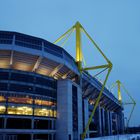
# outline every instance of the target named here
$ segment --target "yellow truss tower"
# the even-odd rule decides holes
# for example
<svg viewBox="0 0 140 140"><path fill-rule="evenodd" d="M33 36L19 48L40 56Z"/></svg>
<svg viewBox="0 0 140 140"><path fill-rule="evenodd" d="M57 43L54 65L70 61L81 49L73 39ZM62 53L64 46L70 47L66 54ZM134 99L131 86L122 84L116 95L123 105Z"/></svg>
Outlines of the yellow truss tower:
<svg viewBox="0 0 140 140"><path fill-rule="evenodd" d="M117 86L118 90L117 93L118 91L118 99L120 103L120 104L124 106L125 105L133 105L132 110L130 112L130 116L129 114L128 120L126 126L127 128L128 126L130 121L135 107L136 103L132 96L131 96L123 84L118 80L112 85L111 89ZM122 88L131 100L130 102L124 102L122 101L122 97L121 88Z"/></svg>
<svg viewBox="0 0 140 140"><path fill-rule="evenodd" d="M106 70L107 68L108 72L107 73L101 89L98 97L97 98L97 99L94 105L94 108L91 114L87 124L81 137L82 137L82 140L84 140L84 139L89 128L89 126L95 113L96 109L98 105L103 92L110 73L112 69L112 64L111 62L105 55L99 47L91 37L86 31L83 27L79 22L76 22L76 24L70 28L70 29L57 39L54 43L55 44L62 40L62 39L64 40L62 44L63 47L64 45L67 41L71 34L75 31L76 33L76 57L75 59L77 63L79 71L82 73L82 72L88 70L86 71L91 70L104 69ZM82 41L81 37L81 33L84 33L92 43L93 45L98 51L106 61L106 64L102 65L95 66L89 67L82 67L82 62L84 62L82 48L81 41Z"/></svg>

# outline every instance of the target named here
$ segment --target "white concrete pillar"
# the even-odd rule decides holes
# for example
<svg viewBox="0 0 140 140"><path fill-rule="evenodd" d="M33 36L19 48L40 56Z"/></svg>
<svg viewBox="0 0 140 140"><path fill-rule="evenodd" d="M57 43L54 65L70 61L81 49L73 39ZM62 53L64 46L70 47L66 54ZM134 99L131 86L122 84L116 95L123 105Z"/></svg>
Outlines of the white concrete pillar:
<svg viewBox="0 0 140 140"><path fill-rule="evenodd" d="M108 113L110 114L110 122L109 120L110 124L110 135L112 135L112 112Z"/></svg>
<svg viewBox="0 0 140 140"><path fill-rule="evenodd" d="M57 87L57 112L56 129L56 138L57 140L61 140L63 139L67 140L69 139L69 135L71 135L71 139L73 139L73 135L72 122L72 85L70 81L68 80L59 80L57 85L58 89Z"/></svg>
<svg viewBox="0 0 140 140"><path fill-rule="evenodd" d="M106 135L105 134L105 121L104 108L101 108L102 114L102 118L101 116L102 122L102 136Z"/></svg>
<svg viewBox="0 0 140 140"><path fill-rule="evenodd" d="M116 113L116 133L118 134L119 127L118 116Z"/></svg>
<svg viewBox="0 0 140 140"><path fill-rule="evenodd" d="M109 111L107 111L107 126L105 126L109 129L106 130L108 130L107 135L110 135L110 118Z"/></svg>
<svg viewBox="0 0 140 140"><path fill-rule="evenodd" d="M83 121L82 104L82 90L80 86L75 83L74 83L70 80L60 80L58 81L57 90L57 112L56 129L56 136L57 140L63 140L61 139L69 140L69 137L71 137L71 140L75 137L78 140L80 140L82 132L83 132ZM78 129L74 131L73 130L73 99L71 98L76 97L77 101L75 101L77 108L76 112L75 112L77 115L77 121ZM74 92L76 93L73 93L73 85L76 90ZM77 94L77 97L72 95Z"/></svg>
<svg viewBox="0 0 140 140"><path fill-rule="evenodd" d="M79 86L77 91L78 91L77 97L78 95L78 139L80 140L81 135L83 131L83 118L82 105L82 92L80 87Z"/></svg>
<svg viewBox="0 0 140 140"><path fill-rule="evenodd" d="M84 99L84 129L87 124L89 119L89 106L88 99ZM86 138L87 137L88 139L89 135L89 132L88 130Z"/></svg>
<svg viewBox="0 0 140 140"><path fill-rule="evenodd" d="M102 124L101 111L101 107L99 105L98 107L97 110L98 108L99 121L99 125L98 129L99 133L99 136L102 136Z"/></svg>

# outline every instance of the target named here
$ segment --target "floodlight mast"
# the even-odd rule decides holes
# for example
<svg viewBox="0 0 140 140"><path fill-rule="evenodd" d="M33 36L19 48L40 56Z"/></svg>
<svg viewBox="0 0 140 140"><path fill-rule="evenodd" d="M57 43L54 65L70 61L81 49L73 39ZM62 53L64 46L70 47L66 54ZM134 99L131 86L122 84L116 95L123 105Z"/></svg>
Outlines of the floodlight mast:
<svg viewBox="0 0 140 140"><path fill-rule="evenodd" d="M108 70L108 72L107 73L101 89L96 101L94 105L94 107L87 124L84 130L84 131L81 136L82 140L86 137L86 134L89 128L90 122L91 124L92 118L93 118L98 105L99 105L100 100L105 87L107 81L110 73L112 69L112 65L113 66L111 62L105 55L99 47L86 31L83 27L79 22L76 22L76 24L70 28L70 29L57 39L54 43L55 44L62 40L62 39L66 38L63 43L64 46L64 42L65 44L68 38L74 30L76 33L76 56L75 61L77 62L78 68L81 74L83 73L81 72L88 70L92 70L103 69L103 68ZM106 61L107 63L108 64L94 66L90 67L82 67L82 62L84 61L83 56L82 48L81 43L81 34L82 32L86 35L93 45L98 51Z"/></svg>
<svg viewBox="0 0 140 140"><path fill-rule="evenodd" d="M112 85L111 89L117 86L118 88L118 92L117 90L118 94L118 99L120 103L120 105L133 105L132 110L131 108L130 114L128 118L128 120L126 126L127 128L129 125L129 123L132 117L132 116L136 103L134 99L129 93L123 84L118 80ZM123 102L122 99L121 86L122 88L129 97L131 100L131 102Z"/></svg>

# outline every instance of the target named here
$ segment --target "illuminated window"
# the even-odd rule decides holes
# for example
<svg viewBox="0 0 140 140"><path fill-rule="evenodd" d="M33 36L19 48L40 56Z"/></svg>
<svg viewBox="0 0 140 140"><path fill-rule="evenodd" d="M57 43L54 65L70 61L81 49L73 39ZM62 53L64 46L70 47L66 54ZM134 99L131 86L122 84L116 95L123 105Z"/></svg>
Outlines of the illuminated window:
<svg viewBox="0 0 140 140"><path fill-rule="evenodd" d="M7 110L8 114L12 114L23 115L32 115L33 113L33 109L31 107L23 106L18 107L14 106L11 106L7 108Z"/></svg>
<svg viewBox="0 0 140 140"><path fill-rule="evenodd" d="M36 99L35 102L35 104L40 105L49 106L53 106L54 104L54 102L50 101L48 101Z"/></svg>
<svg viewBox="0 0 140 140"><path fill-rule="evenodd" d="M0 96L0 102L5 102L6 100L4 96Z"/></svg>
<svg viewBox="0 0 140 140"><path fill-rule="evenodd" d="M57 117L57 113L54 109L54 117Z"/></svg>
<svg viewBox="0 0 140 140"><path fill-rule="evenodd" d="M49 110L45 108L40 109L42 108L36 108L34 111L34 115L39 116L50 116L50 110Z"/></svg>
<svg viewBox="0 0 140 140"><path fill-rule="evenodd" d="M4 106L0 106L0 114L4 114L6 110L6 107Z"/></svg>
<svg viewBox="0 0 140 140"><path fill-rule="evenodd" d="M33 100L27 97L8 97L8 102L17 103L29 104L33 104L32 103Z"/></svg>
<svg viewBox="0 0 140 140"><path fill-rule="evenodd" d="M54 111L53 110L49 110L51 118L52 117L54 116Z"/></svg>

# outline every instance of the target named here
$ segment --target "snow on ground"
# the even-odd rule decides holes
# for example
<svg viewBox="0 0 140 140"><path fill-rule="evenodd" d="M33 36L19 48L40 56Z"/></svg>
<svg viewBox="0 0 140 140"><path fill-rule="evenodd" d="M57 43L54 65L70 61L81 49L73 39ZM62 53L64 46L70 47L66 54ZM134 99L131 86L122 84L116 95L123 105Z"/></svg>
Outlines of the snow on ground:
<svg viewBox="0 0 140 140"><path fill-rule="evenodd" d="M140 140L140 134L132 134L130 135L123 135L109 136L104 137L92 138L87 138L84 140Z"/></svg>

